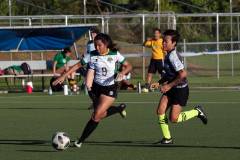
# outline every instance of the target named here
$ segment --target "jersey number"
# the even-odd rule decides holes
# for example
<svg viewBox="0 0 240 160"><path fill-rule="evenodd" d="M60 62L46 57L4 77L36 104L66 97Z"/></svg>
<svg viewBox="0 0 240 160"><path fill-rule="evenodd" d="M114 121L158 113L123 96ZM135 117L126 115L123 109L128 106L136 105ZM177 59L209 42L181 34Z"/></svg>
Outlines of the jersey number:
<svg viewBox="0 0 240 160"><path fill-rule="evenodd" d="M102 75L105 76L107 75L107 69L108 68L104 67L102 69Z"/></svg>

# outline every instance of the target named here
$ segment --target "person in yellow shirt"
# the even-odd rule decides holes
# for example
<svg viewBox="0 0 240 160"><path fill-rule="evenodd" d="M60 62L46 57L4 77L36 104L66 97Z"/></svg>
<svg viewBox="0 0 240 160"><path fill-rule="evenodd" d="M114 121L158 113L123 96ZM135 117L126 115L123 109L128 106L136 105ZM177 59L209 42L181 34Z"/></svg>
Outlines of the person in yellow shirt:
<svg viewBox="0 0 240 160"><path fill-rule="evenodd" d="M163 61L165 54L163 50L163 40L161 36L161 30L159 28L155 28L154 31L154 38L149 38L144 42L143 46L147 47L152 49L152 54L150 64L148 68L147 81L146 79L147 83L145 85L145 90L149 90L152 79L153 74L155 74L158 70L158 72L161 76L163 67Z"/></svg>

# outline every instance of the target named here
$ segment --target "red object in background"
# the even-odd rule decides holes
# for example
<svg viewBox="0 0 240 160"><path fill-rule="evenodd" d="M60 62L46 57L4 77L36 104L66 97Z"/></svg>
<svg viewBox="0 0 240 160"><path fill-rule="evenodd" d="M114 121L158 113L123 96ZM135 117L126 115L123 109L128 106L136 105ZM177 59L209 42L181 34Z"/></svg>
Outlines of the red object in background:
<svg viewBox="0 0 240 160"><path fill-rule="evenodd" d="M26 92L29 94L31 94L33 90L33 86L32 82L27 82L26 88Z"/></svg>
<svg viewBox="0 0 240 160"><path fill-rule="evenodd" d="M0 69L0 75L4 75L4 70Z"/></svg>

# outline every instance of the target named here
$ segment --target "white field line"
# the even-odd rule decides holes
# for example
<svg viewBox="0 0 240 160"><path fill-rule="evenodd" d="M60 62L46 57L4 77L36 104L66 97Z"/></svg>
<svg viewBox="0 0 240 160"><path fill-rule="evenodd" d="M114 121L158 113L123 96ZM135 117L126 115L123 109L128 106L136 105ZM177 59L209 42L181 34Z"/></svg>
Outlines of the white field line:
<svg viewBox="0 0 240 160"><path fill-rule="evenodd" d="M22 98L31 97L38 98L36 97L43 98L41 97L47 98L51 98L53 96L57 96L62 97L62 96L66 97L63 95L54 95L48 96L47 94L39 95L30 95L30 96L26 94L24 95L8 96L8 93L4 94L0 94L0 99L4 99L8 98L12 99L13 98ZM215 92L219 93L220 92L240 92L240 88L239 90L213 90L215 89L208 90L204 90L198 89L200 90L190 90L190 93L208 92ZM124 95L133 94L137 95L136 94L140 96L142 95L153 94L157 94L161 95L161 93L157 91L153 92L147 93L138 94L140 93L130 92L122 92L118 93L121 95L122 94ZM78 95L69 95L69 97L76 96L80 96ZM84 95L79 95L82 96Z"/></svg>

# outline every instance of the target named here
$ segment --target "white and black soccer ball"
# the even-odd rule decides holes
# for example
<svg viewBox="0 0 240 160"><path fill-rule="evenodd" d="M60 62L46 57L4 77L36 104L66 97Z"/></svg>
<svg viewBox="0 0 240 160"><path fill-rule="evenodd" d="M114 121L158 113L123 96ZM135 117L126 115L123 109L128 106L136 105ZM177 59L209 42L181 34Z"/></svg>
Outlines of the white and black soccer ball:
<svg viewBox="0 0 240 160"><path fill-rule="evenodd" d="M69 134L67 134L64 132L57 132L53 134L52 139L52 146L57 150L65 150L69 147L70 143L70 139L68 135Z"/></svg>

